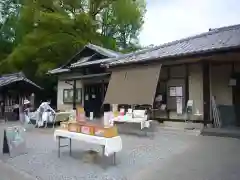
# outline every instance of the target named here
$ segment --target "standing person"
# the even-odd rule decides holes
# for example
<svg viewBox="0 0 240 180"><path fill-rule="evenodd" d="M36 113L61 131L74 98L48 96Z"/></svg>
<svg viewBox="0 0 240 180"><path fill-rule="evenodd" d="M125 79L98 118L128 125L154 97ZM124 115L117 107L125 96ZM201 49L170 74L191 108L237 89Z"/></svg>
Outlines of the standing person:
<svg viewBox="0 0 240 180"><path fill-rule="evenodd" d="M51 112L55 114L55 112L50 106L50 101L44 101L46 102L42 102L38 109L37 108L38 116L36 124L36 127L40 127L44 125L44 121L47 123L48 120L46 120L50 117L47 117L47 119L45 118L44 113L49 112Z"/></svg>
<svg viewBox="0 0 240 180"><path fill-rule="evenodd" d="M1 115L5 120L5 108L4 101L1 101L0 106L1 104Z"/></svg>
<svg viewBox="0 0 240 180"><path fill-rule="evenodd" d="M27 125L25 124L30 122L28 121L30 120L28 116L28 114L30 102L29 100L25 99L23 105L19 105L19 117L20 121L23 125ZM25 127L24 130L25 131L26 131Z"/></svg>
<svg viewBox="0 0 240 180"><path fill-rule="evenodd" d="M19 105L16 101L13 106L13 112L16 119L17 120L19 120Z"/></svg>

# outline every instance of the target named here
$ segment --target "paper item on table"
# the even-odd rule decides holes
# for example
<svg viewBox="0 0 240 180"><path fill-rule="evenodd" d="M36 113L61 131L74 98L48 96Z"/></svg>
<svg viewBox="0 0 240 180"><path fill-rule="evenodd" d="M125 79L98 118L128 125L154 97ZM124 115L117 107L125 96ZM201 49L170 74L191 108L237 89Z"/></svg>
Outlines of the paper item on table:
<svg viewBox="0 0 240 180"><path fill-rule="evenodd" d="M133 111L133 109L129 108L128 111L128 113L132 113Z"/></svg>
<svg viewBox="0 0 240 180"><path fill-rule="evenodd" d="M123 116L124 116L125 112L125 109L121 108L120 111L120 115Z"/></svg>
<svg viewBox="0 0 240 180"><path fill-rule="evenodd" d="M114 111L113 115L114 113L114 117L116 117L120 114L119 113L118 111Z"/></svg>
<svg viewBox="0 0 240 180"><path fill-rule="evenodd" d="M114 124L114 120L113 122L114 118L114 113L113 112L109 112L109 116L108 120L109 122L109 126L113 126Z"/></svg>
<svg viewBox="0 0 240 180"><path fill-rule="evenodd" d="M113 119L113 115L112 112L104 112L104 126L107 126L105 127L110 126L111 126L110 120Z"/></svg>
<svg viewBox="0 0 240 180"><path fill-rule="evenodd" d="M118 111L118 105L116 104L112 104L112 111L114 112Z"/></svg>

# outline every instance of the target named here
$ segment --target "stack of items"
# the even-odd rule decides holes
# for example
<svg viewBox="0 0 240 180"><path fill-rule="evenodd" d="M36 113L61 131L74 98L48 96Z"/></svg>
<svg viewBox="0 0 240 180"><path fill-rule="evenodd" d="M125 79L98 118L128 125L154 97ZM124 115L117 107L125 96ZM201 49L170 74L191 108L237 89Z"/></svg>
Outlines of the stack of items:
<svg viewBox="0 0 240 180"><path fill-rule="evenodd" d="M117 136L118 136L117 126L108 127L104 127L103 125L97 123L85 121L81 122L75 122L71 121L73 122L62 122L61 125L61 129L67 130L71 132L81 133L84 134L101 137L110 138Z"/></svg>
<svg viewBox="0 0 240 180"><path fill-rule="evenodd" d="M109 120L112 119L111 114L112 113L105 113L104 115L104 119L103 123L99 123L102 121L88 121L85 115L84 109L82 107L78 107L77 110L76 114L76 118L74 119L70 118L68 122L61 122L61 129L67 130L67 131L85 134L94 136L110 138L117 136L118 136L118 134L117 127L112 125Z"/></svg>

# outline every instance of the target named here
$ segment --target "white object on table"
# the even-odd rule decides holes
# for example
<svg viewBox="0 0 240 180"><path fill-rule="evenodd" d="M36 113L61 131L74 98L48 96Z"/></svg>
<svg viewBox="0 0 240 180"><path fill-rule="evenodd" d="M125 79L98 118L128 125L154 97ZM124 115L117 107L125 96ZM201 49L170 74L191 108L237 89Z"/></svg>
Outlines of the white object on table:
<svg viewBox="0 0 240 180"><path fill-rule="evenodd" d="M93 112L90 112L90 120L93 120L94 118Z"/></svg>
<svg viewBox="0 0 240 180"><path fill-rule="evenodd" d="M125 109L121 108L120 110L121 111L119 112L124 114L125 113Z"/></svg>
<svg viewBox="0 0 240 180"><path fill-rule="evenodd" d="M109 123L110 121L109 122L110 116L110 112L104 112L104 118L103 116L104 120L104 126L106 127L110 125Z"/></svg>
<svg viewBox="0 0 240 180"><path fill-rule="evenodd" d="M70 121L73 120L77 119L76 118L76 112L74 111L70 111L68 112L57 112L55 115L55 120L53 121L58 122L69 120L68 119L68 117Z"/></svg>
<svg viewBox="0 0 240 180"><path fill-rule="evenodd" d="M128 113L133 113L133 109L129 108L128 111Z"/></svg>
<svg viewBox="0 0 240 180"><path fill-rule="evenodd" d="M82 141L88 143L95 144L99 145L104 146L104 155L107 156L111 155L122 150L122 140L120 136L118 136L110 138L101 137L79 133L71 132L70 131L57 129L56 131L55 129L54 135L55 141L59 136L61 137L65 137L71 139Z"/></svg>
<svg viewBox="0 0 240 180"><path fill-rule="evenodd" d="M125 115L126 116L120 116L113 118L113 122L117 122L132 123L140 123L141 125L141 129L145 128L149 128L150 126L150 122L147 121L147 115L146 115L142 118L139 117L131 118L130 117Z"/></svg>

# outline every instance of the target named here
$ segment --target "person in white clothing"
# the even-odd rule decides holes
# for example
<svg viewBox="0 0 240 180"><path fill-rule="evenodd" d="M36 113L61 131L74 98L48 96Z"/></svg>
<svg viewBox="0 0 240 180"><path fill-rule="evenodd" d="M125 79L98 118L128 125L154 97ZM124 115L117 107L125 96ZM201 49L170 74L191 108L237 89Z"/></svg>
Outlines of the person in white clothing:
<svg viewBox="0 0 240 180"><path fill-rule="evenodd" d="M23 103L23 105L18 105L19 109L19 118L20 122L25 126L28 122L29 123L30 120L28 116L30 101L29 102L26 98ZM25 131L26 131L25 127L24 130Z"/></svg>
<svg viewBox="0 0 240 180"><path fill-rule="evenodd" d="M38 117L36 121L37 121L36 124L37 127L40 127L44 125L44 121L45 122L47 123L50 115L50 113L55 114L55 112L50 106L50 102L48 101L46 102L42 102L38 109L37 108L38 116Z"/></svg>

